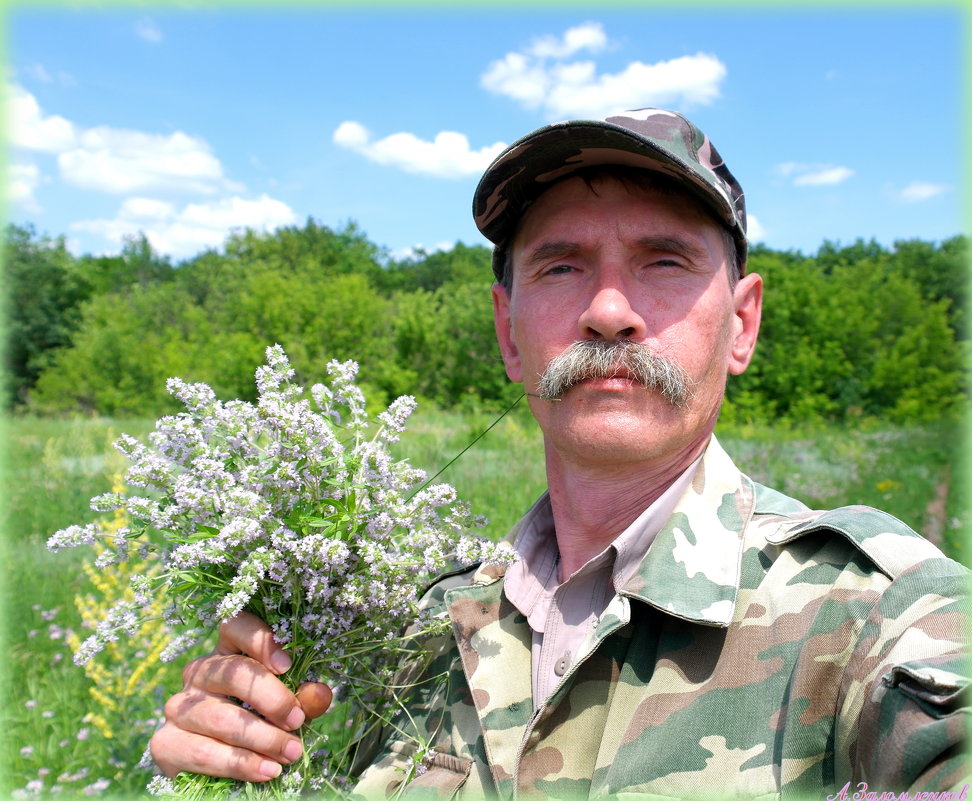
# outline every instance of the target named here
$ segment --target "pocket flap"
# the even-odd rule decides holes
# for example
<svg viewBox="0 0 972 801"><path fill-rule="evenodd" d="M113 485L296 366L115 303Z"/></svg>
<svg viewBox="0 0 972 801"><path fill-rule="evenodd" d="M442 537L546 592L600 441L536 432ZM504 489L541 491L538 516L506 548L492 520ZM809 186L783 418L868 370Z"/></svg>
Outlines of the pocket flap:
<svg viewBox="0 0 972 801"><path fill-rule="evenodd" d="M423 760L414 777L403 790L406 795L411 792L443 799L452 799L469 776L473 763L471 759L459 757L439 752L432 751Z"/></svg>

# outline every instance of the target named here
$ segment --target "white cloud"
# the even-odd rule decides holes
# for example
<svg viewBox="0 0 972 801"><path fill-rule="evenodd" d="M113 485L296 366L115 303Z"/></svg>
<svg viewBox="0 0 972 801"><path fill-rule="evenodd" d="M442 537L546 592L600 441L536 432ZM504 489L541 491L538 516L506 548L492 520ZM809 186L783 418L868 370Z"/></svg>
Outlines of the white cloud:
<svg viewBox="0 0 972 801"><path fill-rule="evenodd" d="M33 95L18 86L13 86L8 89L8 134L10 143L13 147L48 153L59 153L75 144L77 137L77 130L71 122L59 115L46 115L42 112L39 104Z"/></svg>
<svg viewBox="0 0 972 801"><path fill-rule="evenodd" d="M34 63L20 69L19 72L25 75L29 78L37 82L47 84L57 84L61 86L72 87L78 85L73 76L64 71L59 71L55 74L51 74L41 63Z"/></svg>
<svg viewBox="0 0 972 801"><path fill-rule="evenodd" d="M747 238L750 243L765 240L767 236L767 231L755 215L747 214Z"/></svg>
<svg viewBox="0 0 972 801"><path fill-rule="evenodd" d="M84 129L61 116L44 114L34 96L19 86L10 87L10 142L15 148L56 154L61 177L66 181L79 187L114 194L143 193L157 191L209 194L242 191L242 187L224 177L221 163L204 140L179 131L169 134L160 134L102 126Z"/></svg>
<svg viewBox="0 0 972 801"><path fill-rule="evenodd" d="M31 164L11 164L8 169L7 195L9 200L24 210L33 213L41 211L41 207L34 196L34 192L40 182L40 172L38 166Z"/></svg>
<svg viewBox="0 0 972 801"><path fill-rule="evenodd" d="M490 92L507 96L529 109L538 108L549 91L552 81L545 66L531 61L528 56L521 53L508 53L503 59L493 62L481 79L482 86Z"/></svg>
<svg viewBox="0 0 972 801"><path fill-rule="evenodd" d="M340 124L333 134L332 138L335 143L348 149L359 150L366 148L370 138L370 134L366 128L359 123L351 121L345 121Z"/></svg>
<svg viewBox="0 0 972 801"><path fill-rule="evenodd" d="M599 52L607 46L608 41L602 26L595 22L587 22L567 30L562 37L548 35L536 38L526 52L537 58L552 58L561 59L569 57L583 50L588 50L592 52Z"/></svg>
<svg viewBox="0 0 972 801"><path fill-rule="evenodd" d="M415 245L393 250L389 252L389 258L398 261L419 257L424 254L429 255L438 252L447 252L454 249L456 241L442 241L430 247L420 243Z"/></svg>
<svg viewBox="0 0 972 801"><path fill-rule="evenodd" d="M854 175L854 171L848 167L842 166L796 163L798 162L788 162L777 166L776 170L779 175L788 180L795 186L832 186L842 183Z"/></svg>
<svg viewBox="0 0 972 801"><path fill-rule="evenodd" d="M649 64L634 60L618 73L599 75L595 61L566 61L583 50L598 52L608 46L608 42L600 25L587 23L568 30L561 39L547 37L537 40L523 51L510 53L490 64L480 79L482 86L491 92L509 97L529 109L539 109L552 118L586 117L599 118L621 110L650 106L672 107L709 104L718 97L721 84L727 74L726 66L714 55L701 53Z"/></svg>
<svg viewBox="0 0 972 801"><path fill-rule="evenodd" d="M178 131L168 135L99 126L85 131L78 137L77 146L60 154L58 160L60 171L65 180L80 187L108 193L123 194L152 191L176 191L211 194L223 189L239 189L228 184L223 175L222 166L205 141Z"/></svg>
<svg viewBox="0 0 972 801"><path fill-rule="evenodd" d="M806 173L795 177L793 183L797 186L809 186L836 185L841 183L853 176L854 171L849 168L841 166L837 166Z"/></svg>
<svg viewBox="0 0 972 801"><path fill-rule="evenodd" d="M164 36L160 28L154 20L144 17L135 22L135 29L136 35L144 41L154 44L160 43L164 40Z"/></svg>
<svg viewBox="0 0 972 801"><path fill-rule="evenodd" d="M468 139L464 134L448 131L439 132L432 141L423 140L410 133L396 133L375 141L369 131L360 123L353 121L344 121L334 132L332 138L337 145L354 151L379 164L397 167L407 172L424 174L442 178L458 178L481 173L496 156L505 148L505 144L501 142L475 150L471 149Z"/></svg>
<svg viewBox="0 0 972 801"><path fill-rule="evenodd" d="M916 203L928 200L949 191L949 187L945 185L930 182L920 181L914 181L909 184L897 192L897 196L900 201L907 203Z"/></svg>
<svg viewBox="0 0 972 801"><path fill-rule="evenodd" d="M297 222L297 217L287 204L264 194L256 198L242 197L245 187L226 178L221 163L205 140L179 131L163 134L102 126L83 128L57 115L44 115L34 95L15 85L9 89L10 117L9 137L14 148L55 154L62 180L84 190L131 196L124 199L113 219L84 219L68 224L71 231L99 236L120 248L125 236L143 231L156 250L175 257L193 256L207 247L219 247L233 229L248 228L270 230ZM28 211L40 210L32 194L43 178L37 166L13 163L8 173L8 196ZM183 195L208 195L212 199L196 203L171 199Z"/></svg>
<svg viewBox="0 0 972 801"><path fill-rule="evenodd" d="M140 219L161 221L173 218L176 212L174 203L150 198L138 197L125 199L121 205L118 216L123 219L134 220Z"/></svg>
<svg viewBox="0 0 972 801"><path fill-rule="evenodd" d="M596 75L593 63L571 66L555 71L555 81L546 103L548 110L560 117L582 116L603 117L615 111L639 107L665 107L691 105L704 105L712 102L719 96L719 87L726 74L726 68L716 57L702 53L649 65L636 61L617 74Z"/></svg>
<svg viewBox="0 0 972 801"><path fill-rule="evenodd" d="M225 198L213 203L196 203L187 205L181 215L186 221L197 225L215 228L229 229L233 227L243 227L267 230L295 223L297 219L293 211L283 202L264 194L253 200L236 197Z"/></svg>
<svg viewBox="0 0 972 801"><path fill-rule="evenodd" d="M207 248L216 248L222 245L233 230L247 228L266 231L297 223L297 216L285 203L265 195L252 200L236 197L229 197L206 203L191 203L178 208L175 204L150 198L139 197L129 198L122 203L115 218L83 220L71 224L71 229L101 236L121 248L125 236L142 231L156 251L178 258L190 257Z"/></svg>
<svg viewBox="0 0 972 801"><path fill-rule="evenodd" d="M665 106L710 103L718 96L720 84L726 74L726 68L716 57L702 53L649 65L635 61L616 74L599 74L594 60L569 61L580 52L598 53L610 45L600 23L588 22L569 29L560 37L550 35L538 38L520 52L513 52L490 64L481 79L482 86L489 91L512 98L527 108L539 108L552 117L602 117L621 110L647 106ZM344 121L334 132L332 138L337 145L354 151L379 164L397 167L406 171L446 178L456 178L480 174L506 146L500 142L473 151L465 134L449 131L439 132L431 142L402 131L377 140L362 124L355 121Z"/></svg>
<svg viewBox="0 0 972 801"><path fill-rule="evenodd" d="M50 74L44 67L44 66L38 63L35 63L23 68L23 72L39 82L49 84L54 82L54 78Z"/></svg>

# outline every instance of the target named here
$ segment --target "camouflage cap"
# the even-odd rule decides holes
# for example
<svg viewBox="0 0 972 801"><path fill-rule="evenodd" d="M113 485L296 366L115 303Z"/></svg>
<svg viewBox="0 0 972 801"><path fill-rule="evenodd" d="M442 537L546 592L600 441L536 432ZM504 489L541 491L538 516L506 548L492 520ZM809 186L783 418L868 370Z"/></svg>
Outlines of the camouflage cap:
<svg viewBox="0 0 972 801"><path fill-rule="evenodd" d="M489 166L481 179L474 195L473 212L476 225L486 238L494 243L493 269L499 281L502 277L505 250L525 209L552 183L583 167L595 165L623 165L660 171L675 178L700 199L734 235L740 268L746 263L746 215L743 191L706 135L679 113L658 109L642 109L620 113L602 120L580 120L559 122L541 128L516 141Z"/></svg>

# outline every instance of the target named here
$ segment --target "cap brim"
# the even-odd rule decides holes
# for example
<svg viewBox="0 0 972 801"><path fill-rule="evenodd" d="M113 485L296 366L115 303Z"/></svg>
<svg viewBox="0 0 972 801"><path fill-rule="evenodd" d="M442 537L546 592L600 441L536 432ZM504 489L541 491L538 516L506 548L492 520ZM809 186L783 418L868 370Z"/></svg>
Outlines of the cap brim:
<svg viewBox="0 0 972 801"><path fill-rule="evenodd" d="M500 247L505 247L516 228L523 212L533 200L554 182L583 167L602 165L620 165L659 171L677 179L715 214L726 226L735 231L738 227L730 201L719 193L699 169L632 131L608 122L592 120L557 123L538 130L514 143L489 166L474 193L473 211L476 224L485 237Z"/></svg>

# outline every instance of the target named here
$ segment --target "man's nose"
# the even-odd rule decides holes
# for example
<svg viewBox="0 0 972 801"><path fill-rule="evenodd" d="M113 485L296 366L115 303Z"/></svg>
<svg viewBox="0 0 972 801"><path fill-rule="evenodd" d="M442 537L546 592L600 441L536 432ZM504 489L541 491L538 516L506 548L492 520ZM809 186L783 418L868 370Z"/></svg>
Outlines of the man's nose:
<svg viewBox="0 0 972 801"><path fill-rule="evenodd" d="M625 339L639 341L646 337L647 329L644 319L633 309L628 297L622 287L615 285L598 287L586 309L578 320L581 339L595 339L609 341Z"/></svg>

